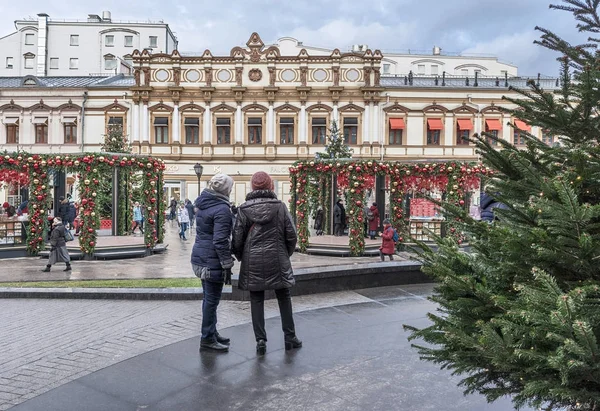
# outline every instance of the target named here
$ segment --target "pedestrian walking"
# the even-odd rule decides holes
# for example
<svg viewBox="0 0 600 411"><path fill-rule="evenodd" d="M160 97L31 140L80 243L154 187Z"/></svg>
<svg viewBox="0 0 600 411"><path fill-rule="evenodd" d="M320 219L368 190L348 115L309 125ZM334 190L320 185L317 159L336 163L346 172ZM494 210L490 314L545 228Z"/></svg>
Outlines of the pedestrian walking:
<svg viewBox="0 0 600 411"><path fill-rule="evenodd" d="M189 224L190 232L194 225L195 215L195 213L194 206L190 200L189 199L185 199L185 206L188 213L189 221L190 219Z"/></svg>
<svg viewBox="0 0 600 411"><path fill-rule="evenodd" d="M52 229L50 237L51 250L48 263L43 271L44 272L51 272L51 266L58 262L66 262L66 267L64 271L71 271L70 257L66 245L66 229L60 217L55 217L52 224Z"/></svg>
<svg viewBox="0 0 600 411"><path fill-rule="evenodd" d="M59 217L61 220L62 224L68 223L69 207L69 202L63 196L59 196L59 203L57 211L55 215L55 217Z"/></svg>
<svg viewBox="0 0 600 411"><path fill-rule="evenodd" d="M324 223L324 213L323 208L319 207L316 214L315 218L314 229L316 230L316 234L317 236L321 236L323 235Z"/></svg>
<svg viewBox="0 0 600 411"><path fill-rule="evenodd" d="M382 239L382 244L380 248L380 255L381 261L385 261L385 256L389 256L390 261L394 260L393 256L395 253L395 243L394 239L395 235L395 231L391 224L389 219L384 219L383 223L384 229L381 235Z"/></svg>
<svg viewBox="0 0 600 411"><path fill-rule="evenodd" d="M334 208L334 236L343 236L346 222L346 213L341 199L338 199Z"/></svg>
<svg viewBox="0 0 600 411"><path fill-rule="evenodd" d="M184 203L181 203L179 208L177 212L177 216L178 222L180 228L179 237L183 240L187 240L186 234L190 220L187 209Z"/></svg>
<svg viewBox="0 0 600 411"><path fill-rule="evenodd" d="M135 232L136 228L139 228L140 232L143 234L143 229L142 224L143 216L142 209L139 202L137 200L134 204L133 211L133 215L134 225L131 231L132 236Z"/></svg>
<svg viewBox="0 0 600 411"><path fill-rule="evenodd" d="M371 240L375 240L380 224L380 214L377 207L377 203L373 203L369 210L367 215L367 219L369 222L369 235Z"/></svg>
<svg viewBox="0 0 600 411"><path fill-rule="evenodd" d="M174 197L171 197L171 199L169 207L170 212L169 215L169 220L173 221L176 217L177 207L177 202Z"/></svg>
<svg viewBox="0 0 600 411"><path fill-rule="evenodd" d="M294 224L286 206L279 200L273 190L272 178L266 172L257 172L252 176L251 183L252 191L246 196L246 202L238 207L238 213L233 235L233 253L241 264L239 279L239 289L250 291L252 322L259 355L264 355L266 351L267 334L265 329L264 306L264 294L266 290L274 290L278 301L286 350L299 348L303 345L296 335L293 317L290 289L295 283L290 258L296 248L297 238Z"/></svg>
<svg viewBox="0 0 600 411"><path fill-rule="evenodd" d="M231 269L235 263L232 256L230 239L233 227L233 221L230 206L229 198L233 185L233 179L225 174L217 174L209 181L208 186L195 201L196 212L196 237L191 259L192 267L195 275L201 278L204 296L202 306L202 332L200 350L211 350L221 352L228 352L230 339L220 336L217 330L217 309L221 298L224 282L230 283L231 275Z"/></svg>

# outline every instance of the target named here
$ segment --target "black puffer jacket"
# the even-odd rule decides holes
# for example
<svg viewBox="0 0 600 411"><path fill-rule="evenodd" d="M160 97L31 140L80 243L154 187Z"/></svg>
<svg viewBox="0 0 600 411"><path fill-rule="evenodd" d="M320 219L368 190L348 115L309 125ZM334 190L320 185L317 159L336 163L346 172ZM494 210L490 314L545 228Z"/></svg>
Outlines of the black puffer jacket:
<svg viewBox="0 0 600 411"><path fill-rule="evenodd" d="M279 200L273 192L257 190L248 194L245 203L239 206L237 218L233 234L233 244L232 251L241 264L239 279L239 288L243 290L256 291L281 289L292 287L295 283L290 258L296 248L297 236L293 221L285 205Z"/></svg>
<svg viewBox="0 0 600 411"><path fill-rule="evenodd" d="M66 228L61 222L53 227L51 232L50 239L50 243L52 248L57 248L66 246Z"/></svg>

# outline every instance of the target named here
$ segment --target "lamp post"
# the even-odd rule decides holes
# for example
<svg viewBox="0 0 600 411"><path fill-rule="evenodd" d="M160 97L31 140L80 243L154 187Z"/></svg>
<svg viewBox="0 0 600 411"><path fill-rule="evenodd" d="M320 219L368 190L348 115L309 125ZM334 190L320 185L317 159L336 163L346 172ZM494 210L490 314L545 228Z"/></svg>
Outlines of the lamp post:
<svg viewBox="0 0 600 411"><path fill-rule="evenodd" d="M197 176L198 182L198 195L200 195L201 187L201 182L200 182L203 171L203 167L200 163L196 163L194 166L194 170Z"/></svg>

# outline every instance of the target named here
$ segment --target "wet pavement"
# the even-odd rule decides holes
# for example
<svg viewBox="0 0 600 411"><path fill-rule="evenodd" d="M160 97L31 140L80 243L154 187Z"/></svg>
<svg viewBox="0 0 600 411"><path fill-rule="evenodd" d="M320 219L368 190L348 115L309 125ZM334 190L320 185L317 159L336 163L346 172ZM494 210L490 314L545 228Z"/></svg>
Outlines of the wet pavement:
<svg viewBox="0 0 600 411"><path fill-rule="evenodd" d="M278 317L267 320L268 343L266 356L256 356L251 323L221 329L221 334L232 338L230 353L224 354L198 352L199 336L194 337L139 355L70 382L12 408L16 411L84 410L89 411L186 410L278 410L360 411L367 410L513 410L508 398L489 405L482 396L472 395L465 397L457 386L458 378L432 364L420 361L415 350L411 349L401 325L408 324L422 327L427 324L426 313L435 310L436 306L425 298L432 293L433 285L427 285L378 288L356 291L364 300L323 308L317 308L295 313L297 333L304 342L303 348L288 352L284 350L280 321Z"/></svg>
<svg viewBox="0 0 600 411"><path fill-rule="evenodd" d="M178 236L178 229L176 224L171 225L167 224L165 242L168 246L167 252L143 258L116 260L76 261L72 263L73 270L67 273L63 272L64 264L58 263L49 274L39 271L44 268L47 260L34 257L7 259L0 259L0 282L19 281L85 280L98 279L172 278L194 278L190 263L190 258L196 234L189 235L187 241L180 240ZM350 258L307 255L296 253L292 257L293 268L303 268L338 265L369 263L379 261L379 257L366 257ZM240 270L237 262L232 271L235 275Z"/></svg>

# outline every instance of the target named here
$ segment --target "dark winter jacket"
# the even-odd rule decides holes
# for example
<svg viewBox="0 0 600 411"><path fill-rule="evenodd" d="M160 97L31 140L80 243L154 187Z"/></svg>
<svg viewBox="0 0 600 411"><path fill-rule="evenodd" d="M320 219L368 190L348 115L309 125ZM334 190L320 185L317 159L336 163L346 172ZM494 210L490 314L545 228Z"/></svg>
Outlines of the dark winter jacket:
<svg viewBox="0 0 600 411"><path fill-rule="evenodd" d="M69 210L69 203L65 201L66 202L62 202L59 204L56 216L60 218L64 222L70 221L68 220Z"/></svg>
<svg viewBox="0 0 600 411"><path fill-rule="evenodd" d="M50 243L53 248L57 248L61 247L66 246L66 227L61 223L56 225L55 225L51 232L50 239Z"/></svg>
<svg viewBox="0 0 600 411"><path fill-rule="evenodd" d="M496 218L494 212L494 208L507 209L506 205L498 201L488 194L486 193L481 193L480 201L481 215L481 221L493 222Z"/></svg>
<svg viewBox="0 0 600 411"><path fill-rule="evenodd" d="M199 197L195 200L195 205L198 210L196 214L196 238L192 253L191 260L192 264L202 267L207 267L210 271L210 281L219 282L224 282L224 269L230 269L234 263L231 251L230 240L232 229L232 216L229 202L227 198L209 189L205 189Z"/></svg>
<svg viewBox="0 0 600 411"><path fill-rule="evenodd" d="M324 213L322 209L319 209L316 214L314 225L314 229L318 231L322 231L324 229L323 224L324 226Z"/></svg>
<svg viewBox="0 0 600 411"><path fill-rule="evenodd" d="M334 208L334 224L341 224L345 226L346 222L346 215L344 206L340 203L336 203L335 207Z"/></svg>
<svg viewBox="0 0 600 411"><path fill-rule="evenodd" d="M195 216L194 205L193 205L190 200L185 206L186 210L187 208L188 215L191 221L193 220Z"/></svg>
<svg viewBox="0 0 600 411"><path fill-rule="evenodd" d="M244 203L238 207L238 213L233 235L233 253L241 263L239 278L239 288L243 290L256 291L281 289L292 287L295 282L290 257L295 250L297 239L296 231L292 218L285 205L270 191L257 190L248 194Z"/></svg>
<svg viewBox="0 0 600 411"><path fill-rule="evenodd" d="M68 205L68 211L67 220L69 223L73 223L75 219L77 214L75 206L73 202L69 202Z"/></svg>

